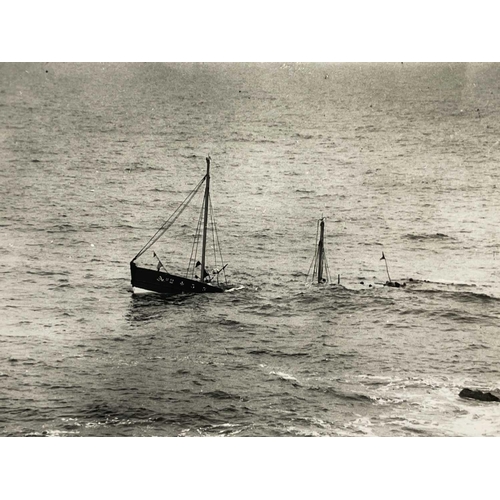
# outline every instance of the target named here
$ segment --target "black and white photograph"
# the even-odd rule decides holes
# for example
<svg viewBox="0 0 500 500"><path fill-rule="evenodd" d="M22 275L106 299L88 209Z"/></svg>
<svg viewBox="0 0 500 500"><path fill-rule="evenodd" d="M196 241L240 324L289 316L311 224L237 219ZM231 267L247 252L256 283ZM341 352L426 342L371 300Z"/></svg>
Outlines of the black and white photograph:
<svg viewBox="0 0 500 500"><path fill-rule="evenodd" d="M500 293L500 241L497 230L500 93L500 64L446 63L251 63L31 63L2 65L3 136L2 211L3 343L4 435L121 436L494 436L500 433L496 361L500 353L497 334Z"/></svg>
<svg viewBox="0 0 500 500"><path fill-rule="evenodd" d="M261 448L266 455L284 442L280 464L312 439L328 452L375 445L384 457L384 446L419 446L437 439L457 446L457 438L480 438L483 444L500 435L499 327L500 323L500 63L453 54L448 60L402 53L345 59L333 50L298 62L272 57L205 57L201 49L176 58L166 50L151 54L126 52L105 62L68 51L63 57L26 52L6 56L0 66L1 317L0 322L0 436L3 443L53 442L70 446L97 441L84 438L118 438L122 448L148 437L160 453L199 446L216 451L221 442ZM196 40L201 46L215 28L208 27Z"/></svg>

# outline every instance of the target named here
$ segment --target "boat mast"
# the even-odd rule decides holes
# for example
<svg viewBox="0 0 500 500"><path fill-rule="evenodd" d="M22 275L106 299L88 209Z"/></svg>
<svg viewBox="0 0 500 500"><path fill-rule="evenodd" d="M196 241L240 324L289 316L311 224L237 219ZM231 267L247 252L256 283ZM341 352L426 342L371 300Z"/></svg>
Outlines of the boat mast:
<svg viewBox="0 0 500 500"><path fill-rule="evenodd" d="M207 165L206 182L204 200L204 219L203 224L202 245L201 266L200 281L204 283L205 275L205 264L206 244L207 236L208 214L209 199L210 179L210 156L207 156L206 159Z"/></svg>
<svg viewBox="0 0 500 500"><path fill-rule="evenodd" d="M320 222L320 237L318 245L318 279L318 283L321 283L323 279L323 268L324 246L324 218L322 218Z"/></svg>

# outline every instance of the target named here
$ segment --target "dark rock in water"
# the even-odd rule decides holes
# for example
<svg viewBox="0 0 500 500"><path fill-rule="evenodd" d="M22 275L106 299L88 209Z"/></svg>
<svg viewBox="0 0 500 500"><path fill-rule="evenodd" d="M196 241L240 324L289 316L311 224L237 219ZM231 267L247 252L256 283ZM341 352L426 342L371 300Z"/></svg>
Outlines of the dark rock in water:
<svg viewBox="0 0 500 500"><path fill-rule="evenodd" d="M401 287L405 287L406 283L401 284L398 282L387 281L385 284L385 286L400 288Z"/></svg>
<svg viewBox="0 0 500 500"><path fill-rule="evenodd" d="M467 398L476 399L482 401L487 401L500 402L500 398L490 392L483 392L479 390L472 390L468 388L464 388L458 395L463 398Z"/></svg>

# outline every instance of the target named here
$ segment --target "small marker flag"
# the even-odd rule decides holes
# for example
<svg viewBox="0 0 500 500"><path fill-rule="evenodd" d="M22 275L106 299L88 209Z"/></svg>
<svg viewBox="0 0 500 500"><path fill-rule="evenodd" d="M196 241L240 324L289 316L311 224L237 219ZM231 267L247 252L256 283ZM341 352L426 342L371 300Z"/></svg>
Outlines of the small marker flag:
<svg viewBox="0 0 500 500"><path fill-rule="evenodd" d="M384 252L382 252L382 256L380 260L386 260L384 254Z"/></svg>

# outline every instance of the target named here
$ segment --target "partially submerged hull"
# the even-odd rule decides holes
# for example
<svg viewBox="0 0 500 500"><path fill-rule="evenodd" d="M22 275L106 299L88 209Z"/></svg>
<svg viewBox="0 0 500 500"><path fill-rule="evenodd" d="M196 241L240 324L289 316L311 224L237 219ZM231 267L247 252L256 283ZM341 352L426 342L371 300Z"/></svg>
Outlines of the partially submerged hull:
<svg viewBox="0 0 500 500"><path fill-rule="evenodd" d="M162 294L197 293L219 293L225 291L221 287L183 277L170 274L166 272L139 267L132 261L130 265L131 271L131 283L134 288L146 290Z"/></svg>

